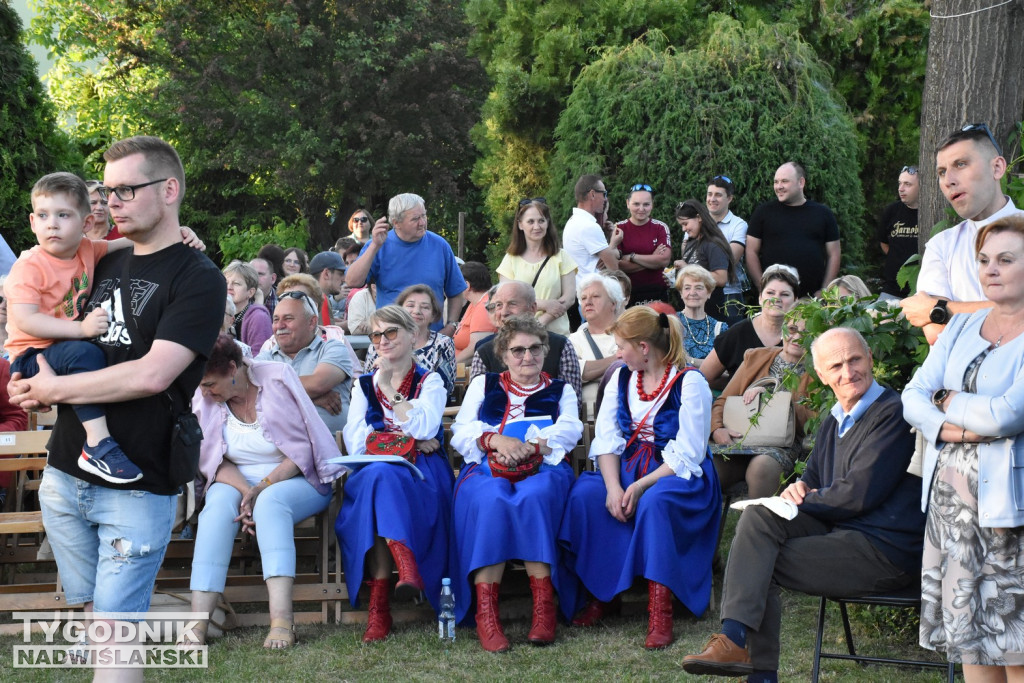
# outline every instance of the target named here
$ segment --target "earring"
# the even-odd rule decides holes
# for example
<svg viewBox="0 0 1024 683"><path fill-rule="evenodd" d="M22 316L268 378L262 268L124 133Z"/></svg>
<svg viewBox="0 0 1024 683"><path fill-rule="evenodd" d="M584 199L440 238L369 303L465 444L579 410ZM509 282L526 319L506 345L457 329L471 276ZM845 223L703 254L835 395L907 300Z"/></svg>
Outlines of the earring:
<svg viewBox="0 0 1024 683"><path fill-rule="evenodd" d="M234 376L233 375L231 384L234 385L236 384L236 381Z"/></svg>

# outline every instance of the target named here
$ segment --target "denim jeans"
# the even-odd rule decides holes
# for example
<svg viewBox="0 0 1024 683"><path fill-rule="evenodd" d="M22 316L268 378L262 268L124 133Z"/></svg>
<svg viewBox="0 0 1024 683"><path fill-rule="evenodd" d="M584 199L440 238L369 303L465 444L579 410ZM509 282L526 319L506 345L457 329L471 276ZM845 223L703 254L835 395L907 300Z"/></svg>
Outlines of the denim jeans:
<svg viewBox="0 0 1024 683"><path fill-rule="evenodd" d="M11 372L22 372L23 379L34 377L39 371L37 356L42 355L56 374L62 376L98 370L106 367L106 358L100 347L87 341L74 340L56 343L42 350L31 348L20 354L12 365ZM93 404L72 405L81 422L104 417L105 411L101 405Z"/></svg>
<svg viewBox="0 0 1024 683"><path fill-rule="evenodd" d="M161 495L139 490L118 490L88 483L47 465L44 470L39 496L44 526L53 550L68 604L77 605L93 601L95 612L144 612L148 610L155 580L169 542L177 504L176 496Z"/></svg>
<svg viewBox="0 0 1024 683"><path fill-rule="evenodd" d="M253 510L253 517L262 562L264 579L281 576L295 577L296 556L293 525L324 510L330 501L331 493L322 495L300 475L290 479L274 483L258 495ZM242 493L230 485L215 481L206 491L205 504L198 521L190 585L191 590L223 592L234 539L241 524L233 519L238 516Z"/></svg>

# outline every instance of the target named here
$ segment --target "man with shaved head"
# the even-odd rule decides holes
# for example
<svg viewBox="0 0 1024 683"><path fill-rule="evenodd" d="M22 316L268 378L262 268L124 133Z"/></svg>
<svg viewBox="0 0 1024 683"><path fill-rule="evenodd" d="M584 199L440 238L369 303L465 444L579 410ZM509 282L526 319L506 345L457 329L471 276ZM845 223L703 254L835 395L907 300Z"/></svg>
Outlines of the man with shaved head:
<svg viewBox="0 0 1024 683"><path fill-rule="evenodd" d="M818 296L826 285L838 276L841 257L839 231L835 217L829 207L807 199L805 195L806 174L802 166L793 160L779 166L774 177L774 189L777 199L760 205L750 218L745 249L747 266L751 282L757 286L765 269L774 264L785 264L796 268L801 279L797 297Z"/></svg>
<svg viewBox="0 0 1024 683"><path fill-rule="evenodd" d="M518 315L535 315L537 310L535 292L529 284L513 280L499 284L486 307L494 324L498 329L507 317ZM561 379L571 386L580 395L582 381L578 357L573 346L565 336L548 332L548 350L542 370L553 378ZM494 334L479 343L471 365L470 380L477 375L489 372L503 372L508 368L493 350Z"/></svg>

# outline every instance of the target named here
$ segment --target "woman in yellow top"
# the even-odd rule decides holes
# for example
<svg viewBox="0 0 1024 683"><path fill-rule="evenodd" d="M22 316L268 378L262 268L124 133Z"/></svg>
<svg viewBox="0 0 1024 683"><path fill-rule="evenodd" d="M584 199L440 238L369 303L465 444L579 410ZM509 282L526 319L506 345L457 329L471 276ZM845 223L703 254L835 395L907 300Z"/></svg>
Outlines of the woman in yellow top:
<svg viewBox="0 0 1024 683"><path fill-rule="evenodd" d="M576 302L575 281L576 263L561 247L557 230L552 222L549 208L544 197L521 200L514 220L511 239L507 252L497 269L500 282L515 280L531 284L536 292L538 319L549 331L568 337L570 330L569 321L565 311Z"/></svg>

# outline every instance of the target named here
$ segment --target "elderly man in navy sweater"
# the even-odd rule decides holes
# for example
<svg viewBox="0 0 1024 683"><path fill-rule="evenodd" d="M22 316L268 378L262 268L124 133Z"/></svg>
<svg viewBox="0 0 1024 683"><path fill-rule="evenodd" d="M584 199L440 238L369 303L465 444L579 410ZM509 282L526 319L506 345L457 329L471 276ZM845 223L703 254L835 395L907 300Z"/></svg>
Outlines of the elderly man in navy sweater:
<svg viewBox="0 0 1024 683"><path fill-rule="evenodd" d="M819 595L856 596L894 590L919 580L925 516L920 512L921 479L906 472L915 447L909 426L903 419L900 395L873 380L871 352L860 333L846 327L828 330L811 345L816 373L834 392L838 400L820 428L803 477L783 491L781 498L794 506L795 517L787 519L763 506L747 506L739 521L725 573L721 614L723 631L712 635L702 653L685 657L682 666L688 673L730 676L748 675L747 681L777 681L781 611L779 592L781 587Z"/></svg>

